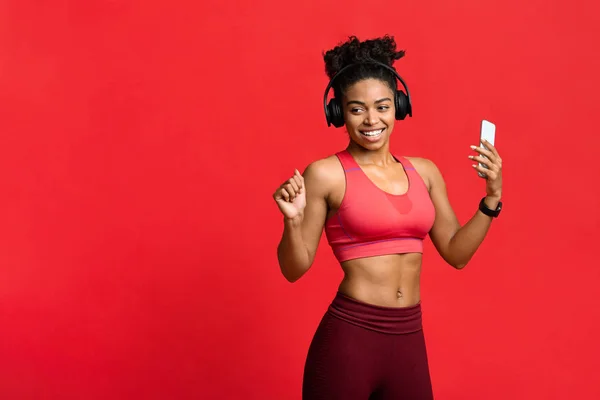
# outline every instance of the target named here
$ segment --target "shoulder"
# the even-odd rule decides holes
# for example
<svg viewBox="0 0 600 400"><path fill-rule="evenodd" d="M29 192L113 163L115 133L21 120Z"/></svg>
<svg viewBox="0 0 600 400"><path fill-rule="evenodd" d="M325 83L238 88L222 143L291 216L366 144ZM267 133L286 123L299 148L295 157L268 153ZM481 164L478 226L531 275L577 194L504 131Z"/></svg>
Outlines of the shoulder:
<svg viewBox="0 0 600 400"><path fill-rule="evenodd" d="M343 178L344 174L343 168L339 160L335 154L334 154L312 162L307 167L302 174L307 185L308 186L312 186L322 191L327 192Z"/></svg>
<svg viewBox="0 0 600 400"><path fill-rule="evenodd" d="M439 171L436 165L432 160L420 157L412 157L406 156L405 158L410 161L413 166L418 170L423 170L424 172L428 172Z"/></svg>
<svg viewBox="0 0 600 400"><path fill-rule="evenodd" d="M314 161L309 164L305 170L303 175L306 175L312 178L317 179L321 181L331 179L332 175L339 171L343 173L343 169L339 160L335 154L323 158L315 161Z"/></svg>
<svg viewBox="0 0 600 400"><path fill-rule="evenodd" d="M437 166L432 160L420 157L410 157L406 156L405 158L413 165L415 169L427 184L430 189L435 183L443 182L442 174L441 173Z"/></svg>

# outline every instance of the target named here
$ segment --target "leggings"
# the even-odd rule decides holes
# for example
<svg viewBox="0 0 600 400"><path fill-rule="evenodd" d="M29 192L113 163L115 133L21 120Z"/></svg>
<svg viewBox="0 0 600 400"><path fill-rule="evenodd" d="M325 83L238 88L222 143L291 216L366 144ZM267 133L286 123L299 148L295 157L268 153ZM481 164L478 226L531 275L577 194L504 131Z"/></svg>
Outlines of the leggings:
<svg viewBox="0 0 600 400"><path fill-rule="evenodd" d="M338 292L319 325L310 345L305 364L302 388L302 400L342 400L432 400L433 396L422 324L420 304L402 308L382 307L361 302L346 296Z"/></svg>

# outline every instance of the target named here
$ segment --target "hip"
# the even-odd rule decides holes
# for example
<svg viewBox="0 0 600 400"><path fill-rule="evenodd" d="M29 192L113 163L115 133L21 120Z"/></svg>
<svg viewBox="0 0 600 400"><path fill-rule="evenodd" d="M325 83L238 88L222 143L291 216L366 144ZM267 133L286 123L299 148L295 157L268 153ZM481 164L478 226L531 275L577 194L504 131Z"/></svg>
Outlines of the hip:
<svg viewBox="0 0 600 400"><path fill-rule="evenodd" d="M420 302L404 307L392 307L364 302L340 292L338 292L328 308L326 313L325 318L334 318L345 322L371 331L390 334L406 334L422 331L422 312Z"/></svg>

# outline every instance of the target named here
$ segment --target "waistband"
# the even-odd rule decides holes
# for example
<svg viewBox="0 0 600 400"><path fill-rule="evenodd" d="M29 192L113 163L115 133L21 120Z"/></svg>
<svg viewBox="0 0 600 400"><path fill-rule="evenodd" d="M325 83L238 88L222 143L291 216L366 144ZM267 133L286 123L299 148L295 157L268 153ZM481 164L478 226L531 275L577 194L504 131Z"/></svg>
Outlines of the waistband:
<svg viewBox="0 0 600 400"><path fill-rule="evenodd" d="M352 324L371 330L388 334L405 334L415 332L422 330L422 319L421 304L405 307L386 307L365 303L349 297L339 292L338 291L328 309L328 314Z"/></svg>

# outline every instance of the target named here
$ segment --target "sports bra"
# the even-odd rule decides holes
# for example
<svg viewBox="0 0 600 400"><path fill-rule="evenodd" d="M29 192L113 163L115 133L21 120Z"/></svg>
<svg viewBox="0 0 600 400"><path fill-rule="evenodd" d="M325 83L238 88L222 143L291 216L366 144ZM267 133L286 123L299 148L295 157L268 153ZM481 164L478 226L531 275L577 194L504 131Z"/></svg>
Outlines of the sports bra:
<svg viewBox="0 0 600 400"><path fill-rule="evenodd" d="M388 193L376 186L365 173L346 149L336 154L344 170L346 185L343 200L338 210L325 223L326 236L335 256L339 262L360 258L382 255L423 252L423 240L433 226L435 215L435 210L425 183L412 164L404 157L394 157L403 167L408 179L408 189L404 194L396 195Z"/></svg>

